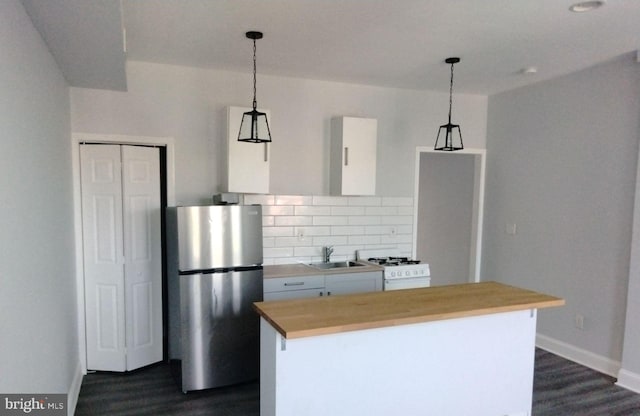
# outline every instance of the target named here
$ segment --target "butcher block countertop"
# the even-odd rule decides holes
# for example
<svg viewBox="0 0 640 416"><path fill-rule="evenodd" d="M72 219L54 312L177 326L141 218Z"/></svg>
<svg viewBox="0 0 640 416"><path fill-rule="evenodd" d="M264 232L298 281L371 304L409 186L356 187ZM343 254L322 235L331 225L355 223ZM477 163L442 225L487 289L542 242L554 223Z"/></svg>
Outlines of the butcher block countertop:
<svg viewBox="0 0 640 416"><path fill-rule="evenodd" d="M363 262L357 262L365 265L345 268L327 269L320 269L303 263L276 265L265 265L263 268L263 279L299 276L325 275L332 274L353 273L375 271L382 271L383 267Z"/></svg>
<svg viewBox="0 0 640 416"><path fill-rule="evenodd" d="M386 327L523 310L553 307L565 305L564 299L494 282L481 282L437 287L325 297L254 303L255 310L266 320L285 338L292 339L367 329Z"/></svg>

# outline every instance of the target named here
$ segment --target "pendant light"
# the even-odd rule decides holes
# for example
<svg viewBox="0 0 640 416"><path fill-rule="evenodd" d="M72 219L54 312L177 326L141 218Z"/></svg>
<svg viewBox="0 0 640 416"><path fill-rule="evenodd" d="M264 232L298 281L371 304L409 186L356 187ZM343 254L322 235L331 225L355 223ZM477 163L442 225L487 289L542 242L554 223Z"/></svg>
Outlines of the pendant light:
<svg viewBox="0 0 640 416"><path fill-rule="evenodd" d="M252 110L244 113L242 119L238 137L238 141L254 143L267 143L272 141L266 113L257 111L256 90L256 40L263 38L263 32L252 31L246 32L246 37L253 40L253 101Z"/></svg>
<svg viewBox="0 0 640 416"><path fill-rule="evenodd" d="M446 63L451 65L450 92L449 106L448 123L440 126L439 128L434 150L449 151L454 151L464 149L459 125L455 125L451 123L452 101L453 78L454 64L460 62L460 58L456 57L450 57L445 60ZM444 129L444 143L438 146L441 134ZM453 131L457 130L457 139L455 136Z"/></svg>

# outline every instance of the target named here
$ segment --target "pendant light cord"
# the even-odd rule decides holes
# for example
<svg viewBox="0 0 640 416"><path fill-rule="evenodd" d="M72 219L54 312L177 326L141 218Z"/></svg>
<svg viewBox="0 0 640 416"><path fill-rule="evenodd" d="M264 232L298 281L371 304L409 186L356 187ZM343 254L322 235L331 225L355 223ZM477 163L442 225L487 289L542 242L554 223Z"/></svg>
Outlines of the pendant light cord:
<svg viewBox="0 0 640 416"><path fill-rule="evenodd" d="M452 95L453 83L454 63L451 63L451 69L450 88L450 92L449 107L448 124L451 124L452 103Z"/></svg>
<svg viewBox="0 0 640 416"><path fill-rule="evenodd" d="M256 82L256 40L254 37L253 42L253 110L256 110L257 106L257 102L256 95L257 93Z"/></svg>

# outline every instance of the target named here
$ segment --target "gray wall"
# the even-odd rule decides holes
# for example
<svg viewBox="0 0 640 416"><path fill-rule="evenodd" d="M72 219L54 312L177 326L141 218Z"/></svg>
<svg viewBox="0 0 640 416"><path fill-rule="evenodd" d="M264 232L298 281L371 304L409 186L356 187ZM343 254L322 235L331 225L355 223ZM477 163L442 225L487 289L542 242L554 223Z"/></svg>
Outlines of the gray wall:
<svg viewBox="0 0 640 416"><path fill-rule="evenodd" d="M567 306L543 311L539 314L539 332L588 351L617 361L621 359L629 266L631 232L640 128L640 67L630 55L563 77L489 97L487 152L487 174L483 255L483 279L500 281L564 297ZM574 328L574 317L577 312L585 316L584 331ZM505 223L517 223L517 235L506 235Z"/></svg>
<svg viewBox="0 0 640 416"><path fill-rule="evenodd" d="M468 282L473 219L474 195L475 156L466 154L434 153L422 153L420 160L420 187L419 191L416 257L430 264L433 286Z"/></svg>
<svg viewBox="0 0 640 416"><path fill-rule="evenodd" d="M73 234L69 96L67 85L41 38L33 27L20 2L16 0L0 1L0 127L0 176L2 183L0 197L0 324L0 393L68 393L73 377L80 372L78 356Z"/></svg>
<svg viewBox="0 0 640 416"><path fill-rule="evenodd" d="M636 378L640 375L640 329L640 288L640 165L638 169L636 184L633 227L628 291L623 354L622 365L622 370L635 374L636 382L640 381Z"/></svg>

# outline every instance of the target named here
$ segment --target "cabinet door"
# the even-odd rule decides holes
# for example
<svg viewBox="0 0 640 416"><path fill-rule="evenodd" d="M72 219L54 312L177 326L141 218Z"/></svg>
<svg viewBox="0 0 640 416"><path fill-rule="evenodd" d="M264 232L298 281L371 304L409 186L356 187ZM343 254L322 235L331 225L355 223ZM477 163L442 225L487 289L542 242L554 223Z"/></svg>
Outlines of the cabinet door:
<svg viewBox="0 0 640 416"><path fill-rule="evenodd" d="M372 272L350 273L326 275L325 278L325 291L327 296L346 294L361 293L378 291L382 291L382 272L378 271L379 272Z"/></svg>
<svg viewBox="0 0 640 416"><path fill-rule="evenodd" d="M292 290L276 292L270 292L264 293L264 301L272 301L293 299L297 299L319 297L324 295L324 290L321 288L316 288L312 289L308 289Z"/></svg>
<svg viewBox="0 0 640 416"><path fill-rule="evenodd" d="M324 275L309 275L307 276L297 276L273 278L264 279L264 290L265 294L269 292L298 291L308 289L319 289L322 291L324 288Z"/></svg>
<svg viewBox="0 0 640 416"><path fill-rule="evenodd" d="M270 154L270 143L251 143L241 142L237 141L243 113L251 110L251 108L237 107L229 107L227 114L227 132L228 148L227 161L228 167L227 171L228 179L227 191L231 192L248 193L269 193ZM270 110L258 109L260 111L266 113L269 122L271 122Z"/></svg>
<svg viewBox="0 0 640 416"><path fill-rule="evenodd" d="M332 152L331 156L332 172L331 185L333 194L348 195L375 195L376 187L377 125L377 120L373 119L348 117L342 117L333 120L332 131Z"/></svg>

